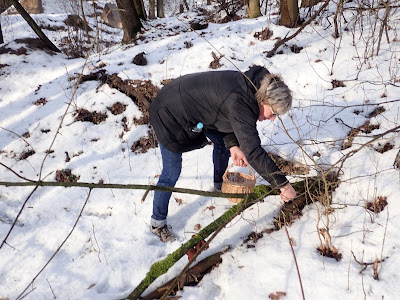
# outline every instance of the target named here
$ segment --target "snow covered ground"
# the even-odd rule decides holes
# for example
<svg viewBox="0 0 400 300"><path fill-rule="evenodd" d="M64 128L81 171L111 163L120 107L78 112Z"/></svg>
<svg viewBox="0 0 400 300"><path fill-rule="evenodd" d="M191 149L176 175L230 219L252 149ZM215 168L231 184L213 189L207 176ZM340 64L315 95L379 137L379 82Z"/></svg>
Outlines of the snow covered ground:
<svg viewBox="0 0 400 300"><path fill-rule="evenodd" d="M37 37L19 15L2 14L1 19L5 42L0 61L0 181L23 182L20 176L33 180L56 181L56 170L70 169L80 182L132 184L156 184L162 165L159 148L154 148L143 154L133 153L130 149L134 142L147 135L148 126L135 124L132 117L140 118L142 113L128 96L96 80L86 81L76 87L77 75L103 70L124 80L149 80L160 89L164 80L195 72L209 71L213 53L223 54L221 70L246 70L254 64L262 65L274 73L279 73L293 92L294 104L291 113L272 123L266 120L258 125L263 144L268 151L310 166L312 175L318 171L317 163L325 170L332 166L339 167L343 158L350 153L340 171L341 183L333 194L331 214L322 216L319 228L328 220L332 243L343 256L339 261L321 256L316 249L320 244L317 232L318 214L324 211L320 204L305 207L301 218L287 229L292 240L306 299L398 299L400 291L398 266L400 262L400 171L392 167L400 145L399 130L378 136L400 125L400 73L399 8L391 8L387 37L384 30L378 55L377 48L381 22L366 10L361 22L356 10L348 9L340 20L341 38L334 39L333 17L337 4L330 3L322 18L308 26L270 59L265 56L278 40L298 30L279 26L276 3L269 3L267 16L219 24L213 23L196 33L188 29L188 22L199 17L197 12L175 14L178 3L170 2L168 18L146 22L137 45L120 46L122 31L109 28L101 33L101 39L117 42L101 52L92 51L87 60L30 48L17 39ZM142 204L143 190L95 189L89 194L88 188L39 187L29 198L14 228L0 250L0 299L16 299L26 289L27 299L114 299L126 297L142 280L152 264L164 258L196 233L195 224L205 227L233 205L225 199L174 193L170 203L169 223L179 240L168 244L161 243L148 229L152 206L152 191ZM288 238L283 229L265 235L250 247L244 241L249 234L271 228L282 204L279 196L270 196L238 217L219 234L199 259L231 246L231 250L223 256L223 262L194 287L186 287L177 294L185 299L266 299L279 292L286 293L281 299L302 299L300 283ZM183 155L183 169L177 187L205 190L212 189L212 145ZM18 213L35 187L0 187L0 241L5 239ZM62 1L44 1L45 14L32 16L41 25L63 26L66 16ZM98 124L75 120L77 108L106 114L106 120ZM186 256L148 288L147 293L177 275L187 263ZM343 146L350 129L359 127L369 120L372 131L359 131L348 148ZM385 197L388 204L379 214L369 211L365 207L379 197ZM63 37L74 34L70 32L43 30L59 48ZM74 230L60 250L39 276L35 277L67 237L79 216L87 198L87 203ZM379 280L374 280L372 264L363 269L358 262L373 263L376 259L385 261L378 266ZM118 101L127 106L123 113L114 115L108 108ZM133 64L131 60L143 51L148 62L144 67ZM262 41L254 36L267 27L274 33L270 39ZM17 50L22 47L27 48L26 54L16 55ZM370 115L378 106L382 113ZM356 1L347 3L345 7L356 6ZM198 2L196 6L211 9ZM94 27L94 20L89 17L90 25ZM309 11L301 9L302 17ZM107 1L95 1L103 6Z"/></svg>

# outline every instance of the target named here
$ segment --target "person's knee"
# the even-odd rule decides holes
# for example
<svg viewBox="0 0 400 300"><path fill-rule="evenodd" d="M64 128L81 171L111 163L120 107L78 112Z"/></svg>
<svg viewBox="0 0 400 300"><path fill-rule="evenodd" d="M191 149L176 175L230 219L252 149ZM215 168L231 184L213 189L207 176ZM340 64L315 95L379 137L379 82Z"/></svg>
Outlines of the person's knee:
<svg viewBox="0 0 400 300"><path fill-rule="evenodd" d="M160 184L160 183L164 185L164 184L168 186L174 186L178 179L179 179L181 171L181 169L166 169L164 168L160 176L159 181L159 186Z"/></svg>

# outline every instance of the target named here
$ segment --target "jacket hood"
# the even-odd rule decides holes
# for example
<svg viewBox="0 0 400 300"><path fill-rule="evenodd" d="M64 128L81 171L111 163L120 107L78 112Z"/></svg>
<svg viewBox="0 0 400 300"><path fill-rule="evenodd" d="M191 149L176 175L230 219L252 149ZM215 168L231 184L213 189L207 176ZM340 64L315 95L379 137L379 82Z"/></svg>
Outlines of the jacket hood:
<svg viewBox="0 0 400 300"><path fill-rule="evenodd" d="M254 66L244 73L252 82L256 87L258 90L261 85L261 82L265 75L270 74L270 72L266 69L264 67L258 66ZM250 82L249 84L254 92L256 91L256 90L252 84Z"/></svg>

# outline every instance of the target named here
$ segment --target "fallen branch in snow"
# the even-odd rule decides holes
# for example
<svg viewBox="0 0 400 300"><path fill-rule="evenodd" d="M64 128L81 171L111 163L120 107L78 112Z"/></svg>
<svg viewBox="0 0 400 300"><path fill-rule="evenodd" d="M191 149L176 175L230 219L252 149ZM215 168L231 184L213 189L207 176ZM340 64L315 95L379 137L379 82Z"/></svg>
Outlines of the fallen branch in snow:
<svg viewBox="0 0 400 300"><path fill-rule="evenodd" d="M279 195L279 189L273 190L268 186L260 185L255 187L252 194L248 194L248 198L234 206L233 206L213 222L208 225L192 238L164 259L153 264L143 280L127 298L131 300L138 299L141 295L154 280L165 273L178 261L187 253L187 251L209 236L214 232L216 233L199 249L201 250L192 257L195 259L199 253L207 247L210 241L221 230L234 218L242 212L256 203L257 203L269 195ZM318 177L314 177L304 181L298 182L291 184L300 196L293 200L301 199L304 205L300 205L297 201L294 209L298 210L300 206L304 207L306 203L310 203L309 194L305 191L312 188L306 186L308 184L315 188L315 194L319 193L318 189L320 188L322 179ZM290 219L293 215L292 210L287 211L281 210L279 215L286 220ZM290 207L290 204L286 203L282 208ZM326 192L332 193L332 189ZM189 263L184 269L188 269Z"/></svg>
<svg viewBox="0 0 400 300"><path fill-rule="evenodd" d="M304 22L296 32L290 36L279 40L275 43L274 48L267 53L267 57L269 58L272 57L278 48L285 43L290 40L297 36L300 32L316 18L325 7L329 4L330 0L326 0L319 10L305 22Z"/></svg>
<svg viewBox="0 0 400 300"><path fill-rule="evenodd" d="M151 185L129 184L106 184L102 183L78 182L73 182L31 181L32 180L25 182L8 182L0 181L0 186L4 186L8 187L15 186L24 186L57 187L80 187L94 189L129 189L154 190L162 191L167 192L175 192L179 193L192 194L209 197L217 197L224 198L228 197L233 198L244 198L246 194L232 194L216 192L211 192L199 190L182 188L170 187L159 186Z"/></svg>
<svg viewBox="0 0 400 300"><path fill-rule="evenodd" d="M171 286L174 290L183 288L183 286L193 284L193 282L199 282L201 279L209 270L211 268L222 262L221 256L228 250L224 250L209 256L202 260L194 266L189 269L185 273L183 278L179 278L179 275L176 277L170 280L163 285L152 292L141 298L143 300L160 299L168 290ZM177 279L177 284L173 284Z"/></svg>
<svg viewBox="0 0 400 300"><path fill-rule="evenodd" d="M359 264L362 268L360 272L361 274L368 266L373 265L377 263L382 263L386 259L389 257L382 258L381 260L377 260L377 259L373 262L367 262L359 261L356 257L353 251L351 251L353 257L357 264Z"/></svg>

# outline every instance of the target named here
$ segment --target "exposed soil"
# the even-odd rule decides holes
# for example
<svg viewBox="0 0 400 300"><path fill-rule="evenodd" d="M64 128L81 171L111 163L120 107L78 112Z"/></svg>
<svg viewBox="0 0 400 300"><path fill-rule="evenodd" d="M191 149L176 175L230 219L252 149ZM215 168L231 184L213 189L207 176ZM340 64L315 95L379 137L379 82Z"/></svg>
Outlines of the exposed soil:
<svg viewBox="0 0 400 300"><path fill-rule="evenodd" d="M76 29L76 30L79 29L86 31L92 31L92 30L88 25L80 16L76 15L68 15L67 19L63 22L67 25L72 27Z"/></svg>
<svg viewBox="0 0 400 300"><path fill-rule="evenodd" d="M94 124L99 124L107 119L107 114L105 113L99 113L95 111L93 112L91 112L85 109L78 108L74 114L75 118L76 121L89 122L93 123Z"/></svg>
<svg viewBox="0 0 400 300"><path fill-rule="evenodd" d="M384 210L384 208L388 205L387 198L388 197L383 196L379 196L372 202L367 202L366 208L371 211L375 213L378 213Z"/></svg>
<svg viewBox="0 0 400 300"><path fill-rule="evenodd" d="M372 131L380 128L380 125L378 124L371 124L369 120L362 125L356 128L352 128L348 134L341 148L341 150L344 150L350 148L353 144L354 138L361 132L368 134L372 132Z"/></svg>
<svg viewBox="0 0 400 300"><path fill-rule="evenodd" d="M318 247L317 250L322 256L333 258L337 261L340 261L342 258L342 254L334 247L330 248L324 247L325 248Z"/></svg>
<svg viewBox="0 0 400 300"><path fill-rule="evenodd" d="M145 56L145 54L146 53L142 52L138 54L133 58L132 62L133 64L142 66L147 65L147 60Z"/></svg>
<svg viewBox="0 0 400 300"><path fill-rule="evenodd" d="M48 102L45 98L41 98L37 100L34 102L34 105L39 106L44 105Z"/></svg>
<svg viewBox="0 0 400 300"><path fill-rule="evenodd" d="M376 148L374 149L378 152L382 154L394 148L394 145L389 142L385 143L384 145L380 145Z"/></svg>
<svg viewBox="0 0 400 300"><path fill-rule="evenodd" d="M341 87L345 87L345 85L343 81L337 80L336 81L335 79L331 81L333 90L335 88Z"/></svg>
<svg viewBox="0 0 400 300"><path fill-rule="evenodd" d="M380 106L379 106L376 108L370 113L368 115L369 118L375 117L386 111L386 109L384 107Z"/></svg>
<svg viewBox="0 0 400 300"><path fill-rule="evenodd" d="M18 48L17 50L13 49L3 46L4 47L0 47L0 54L7 54L5 53L16 55L27 55L27 49L23 47Z"/></svg>
<svg viewBox="0 0 400 300"><path fill-rule="evenodd" d="M216 54L213 52L211 53L214 59L213 60L210 64L209 67L212 69L218 69L218 68L222 67L222 63L221 65L220 60L223 56L222 56L218 58Z"/></svg>
<svg viewBox="0 0 400 300"><path fill-rule="evenodd" d="M33 149L22 153L20 157L20 160L23 160L35 154L35 152Z"/></svg>
<svg viewBox="0 0 400 300"><path fill-rule="evenodd" d="M301 163L295 163L291 161L286 160L283 158L275 154L269 153L268 152L269 155L279 168L282 172L283 174L288 175L306 175L309 173L310 169L308 166L300 164Z"/></svg>
<svg viewBox="0 0 400 300"><path fill-rule="evenodd" d="M34 50L42 50L49 54L54 55L54 53L53 51L49 49L48 45L45 44L41 39L37 38L24 38L22 39L16 39L15 42L17 43L26 45L29 49Z"/></svg>
<svg viewBox="0 0 400 300"><path fill-rule="evenodd" d="M132 99L132 101L136 104L143 115L140 119L134 119L134 123L138 125L149 124L148 108L151 102L156 96L159 89L155 86L148 80L123 80L119 78L117 74L108 75L105 70L99 70L99 71L91 73L87 75L83 76L81 82L93 80L99 81L103 84L108 84L112 88L114 88L123 93Z"/></svg>
<svg viewBox="0 0 400 300"><path fill-rule="evenodd" d="M258 32L255 32L254 37L261 41L268 40L272 37L273 33L274 32L267 27L265 27L262 31Z"/></svg>
<svg viewBox="0 0 400 300"><path fill-rule="evenodd" d="M118 102L114 103L111 107L107 107L111 112L113 115L117 115L122 113L126 110L126 106L128 105L122 104L121 102Z"/></svg>
<svg viewBox="0 0 400 300"><path fill-rule="evenodd" d="M141 153L145 153L150 149L155 148L158 146L158 142L156 138L154 132L153 134L152 129L149 129L148 136L146 137L141 137L138 141L134 142L132 146L131 147L131 151L138 154Z"/></svg>
<svg viewBox="0 0 400 300"><path fill-rule="evenodd" d="M77 182L79 178L80 177L73 174L72 173L70 169L64 169L62 170L57 170L56 173L56 181L61 182Z"/></svg>

